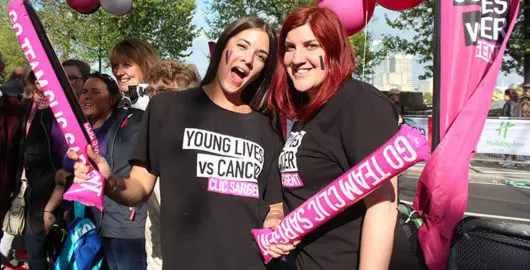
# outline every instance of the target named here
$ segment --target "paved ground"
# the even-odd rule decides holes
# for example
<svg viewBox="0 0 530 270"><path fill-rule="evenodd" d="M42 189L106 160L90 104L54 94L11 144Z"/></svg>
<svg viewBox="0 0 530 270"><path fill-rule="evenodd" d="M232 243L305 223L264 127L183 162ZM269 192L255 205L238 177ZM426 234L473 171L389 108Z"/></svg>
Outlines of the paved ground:
<svg viewBox="0 0 530 270"><path fill-rule="evenodd" d="M509 220L517 222L526 222L530 223L530 187L509 185L505 184L509 180L513 183L530 184L530 166L521 166L516 169L506 169L494 164L491 162L473 162L470 171L469 197L466 211L468 215L475 215L493 218ZM425 164L418 164L402 174L400 178L400 200L407 202L412 202L415 193L417 182Z"/></svg>

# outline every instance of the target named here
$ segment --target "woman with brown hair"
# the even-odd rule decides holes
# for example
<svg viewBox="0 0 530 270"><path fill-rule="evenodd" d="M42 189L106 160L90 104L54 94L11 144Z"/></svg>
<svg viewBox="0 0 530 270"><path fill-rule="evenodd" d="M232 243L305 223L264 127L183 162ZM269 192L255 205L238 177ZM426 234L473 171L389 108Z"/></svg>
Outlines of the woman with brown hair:
<svg viewBox="0 0 530 270"><path fill-rule="evenodd" d="M116 44L112 49L110 53L110 61L113 74L116 78L120 91L124 93L128 92L130 86L136 86L144 82L150 68L157 64L160 59L158 52L147 42L133 37L128 37Z"/></svg>
<svg viewBox="0 0 530 270"><path fill-rule="evenodd" d="M235 21L226 28L219 38L206 75L200 87L178 92L163 93L153 97L144 115L142 128L139 134L136 147L131 156L133 166L129 177L119 177L112 174L104 158L96 154L88 147L89 155L106 179L105 194L128 205L138 205L148 199L159 176L161 196L161 239L164 269L266 269L250 233L251 228L276 226L283 216L281 187L276 163L281 144L279 134L275 133L269 118L258 112L262 107L275 65L276 53L276 36L272 28L261 19L249 17ZM86 181L87 167L77 162L75 168L76 181Z"/></svg>

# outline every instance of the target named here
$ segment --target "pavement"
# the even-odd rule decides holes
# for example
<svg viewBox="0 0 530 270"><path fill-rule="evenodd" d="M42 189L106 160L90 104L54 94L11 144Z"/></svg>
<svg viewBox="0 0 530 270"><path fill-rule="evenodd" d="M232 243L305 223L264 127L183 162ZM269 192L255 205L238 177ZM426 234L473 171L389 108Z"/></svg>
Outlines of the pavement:
<svg viewBox="0 0 530 270"><path fill-rule="evenodd" d="M470 167L470 172L469 177L470 181L486 181L486 182L503 184L506 180L510 180L513 182L522 182L530 185L530 162L519 162L516 168L504 168L496 161L472 160ZM421 162L408 169L405 173L410 177L416 176L419 177L425 165L425 162Z"/></svg>
<svg viewBox="0 0 530 270"><path fill-rule="evenodd" d="M479 216L486 218L491 218L514 222L530 223L530 185L530 163L520 162L517 168L510 169L501 167L498 161L490 160L473 160L470 165L469 182L469 192L468 201L466 207L466 215ZM419 177L424 168L425 163L420 163L410 168L401 174L399 183L400 197L400 201L411 204L414 198Z"/></svg>

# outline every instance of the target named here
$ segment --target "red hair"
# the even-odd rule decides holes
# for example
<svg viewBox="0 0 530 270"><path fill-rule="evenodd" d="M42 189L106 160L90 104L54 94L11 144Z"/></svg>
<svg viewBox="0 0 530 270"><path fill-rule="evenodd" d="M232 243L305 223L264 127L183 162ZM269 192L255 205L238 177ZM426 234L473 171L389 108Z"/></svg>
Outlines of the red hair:
<svg viewBox="0 0 530 270"><path fill-rule="evenodd" d="M268 99L268 107L270 111L278 112L283 116L296 121L306 121L310 119L318 109L328 102L345 80L350 78L355 69L355 57L343 26L338 17L331 9L313 6L296 9L288 15L283 24L279 36L279 42L276 66L277 67L273 76ZM328 76L312 100L308 100L307 94L300 93L296 90L287 74L284 66L285 42L287 35L290 31L307 23L325 52L328 69Z"/></svg>

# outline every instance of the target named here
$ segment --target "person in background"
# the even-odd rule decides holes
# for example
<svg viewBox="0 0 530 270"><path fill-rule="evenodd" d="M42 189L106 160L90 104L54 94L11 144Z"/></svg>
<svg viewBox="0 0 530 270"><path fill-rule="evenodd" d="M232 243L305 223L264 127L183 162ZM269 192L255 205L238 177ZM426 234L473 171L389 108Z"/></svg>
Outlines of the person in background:
<svg viewBox="0 0 530 270"><path fill-rule="evenodd" d="M85 62L80 60L74 59L68 59L62 63L63 68L72 88L78 98L81 93L83 85L87 78L90 73L90 66ZM62 131L59 127L55 122L52 126L52 137L58 140L54 142L55 147L54 150L57 154L61 156L65 156L68 149L68 146L64 139ZM62 171L57 173L62 174Z"/></svg>
<svg viewBox="0 0 530 270"><path fill-rule="evenodd" d="M20 190L27 186L25 190L26 219L25 224L25 244L28 254L29 267L33 270L47 270L49 266L47 260L45 246L45 239L47 234L56 220L56 205L49 207L47 203L52 195L55 185L55 174L60 164L61 157L54 154L54 147L51 129L55 119L40 85L34 73L30 72L27 79L27 85L24 91L24 113L21 121L22 125L19 158L18 157L17 186L16 190Z"/></svg>
<svg viewBox="0 0 530 270"><path fill-rule="evenodd" d="M147 75L146 82L149 85L147 93L151 96L166 92L175 92L190 88L194 88L200 85L199 75L194 65L188 64L173 60L161 61L151 68ZM160 240L160 184L157 180L153 192L147 201L148 212L145 231L148 269L153 270L158 269L162 269L162 254Z"/></svg>
<svg viewBox="0 0 530 270"><path fill-rule="evenodd" d="M165 92L178 91L190 88L194 88L200 85L200 81L198 72L194 65L188 64L173 60L166 61L161 61L151 68L148 73L146 78L146 82L149 86L147 91L150 96Z"/></svg>
<svg viewBox="0 0 530 270"><path fill-rule="evenodd" d="M20 99L24 89L25 85L25 81L26 71L24 66L18 64L13 71L6 82L0 86L0 92L4 95L15 97Z"/></svg>
<svg viewBox="0 0 530 270"><path fill-rule="evenodd" d="M19 143L21 136L21 118L23 109L18 92L21 90L2 92L2 88L5 84L0 89L0 221L3 221L6 212L10 206L16 190L17 182L17 167L20 148ZM9 266L8 259L14 236L5 232L0 232L0 268ZM0 54L0 76L3 76L3 69L5 65ZM25 81L24 75L22 75L22 89Z"/></svg>
<svg viewBox="0 0 530 270"><path fill-rule="evenodd" d="M392 102L396 107L397 108L400 115L404 115L405 113L405 108L401 102L400 99L400 90L396 88L389 89L388 96Z"/></svg>
<svg viewBox="0 0 530 270"><path fill-rule="evenodd" d="M76 59L68 59L62 63L63 68L70 83L77 96L79 96L82 90L85 81L90 73L91 68L86 62Z"/></svg>
<svg viewBox="0 0 530 270"><path fill-rule="evenodd" d="M526 96L528 97L523 97L521 100L521 117L526 118L530 118L530 97Z"/></svg>
<svg viewBox="0 0 530 270"><path fill-rule="evenodd" d="M145 83L145 77L153 66L157 64L160 59L158 52L148 43L139 39L130 37L124 39L118 43L111 49L110 56L110 61L113 74L117 80L118 85L121 92L126 93L128 92L130 86L136 86L142 83Z"/></svg>
<svg viewBox="0 0 530 270"><path fill-rule="evenodd" d="M138 110L119 106L122 96L116 81L107 74L93 73L88 76L80 96L79 101L84 114L90 122L94 130L99 146L101 155L107 157L113 173L123 176L128 176L131 168L128 161L141 123L142 112ZM99 234L102 238L102 249L110 270L131 269L146 269L146 260L144 231L146 216L146 208L145 204L135 208L131 208L120 204L105 195L103 213L93 207L87 209L87 216L98 226ZM57 177L58 186L69 185L66 179L73 170L73 161L66 158L63 162L63 174ZM55 189L64 192L65 187Z"/></svg>
<svg viewBox="0 0 530 270"><path fill-rule="evenodd" d="M512 118L521 116L521 108L520 99L518 94L516 90L512 88L507 88L504 93L505 103L503 107L503 116ZM513 162L515 159L515 155L503 155L503 159L500 163L502 167L509 168L516 168L517 164Z"/></svg>
<svg viewBox="0 0 530 270"><path fill-rule="evenodd" d="M506 101L503 107L503 116L508 117L519 117L520 115L520 102L518 93L513 89L510 88L505 90L504 94L505 100Z"/></svg>

